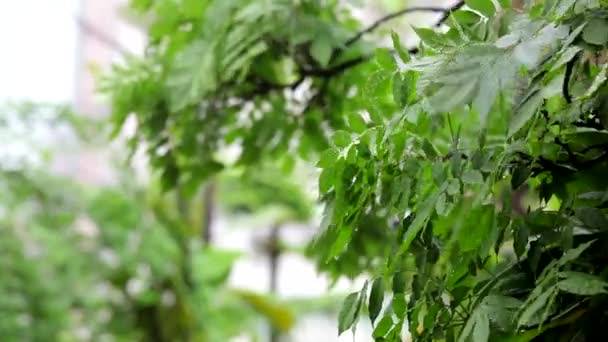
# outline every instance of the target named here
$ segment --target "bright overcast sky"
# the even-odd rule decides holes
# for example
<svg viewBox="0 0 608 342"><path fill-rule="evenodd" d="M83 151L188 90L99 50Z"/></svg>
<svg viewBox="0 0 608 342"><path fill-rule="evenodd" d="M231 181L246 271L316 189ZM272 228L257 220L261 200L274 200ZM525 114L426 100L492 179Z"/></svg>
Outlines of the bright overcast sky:
<svg viewBox="0 0 608 342"><path fill-rule="evenodd" d="M63 102L72 101L74 90L76 51L76 27L72 15L77 12L78 0L27 0L9 1L0 1L0 102L10 99L25 99L41 101Z"/></svg>

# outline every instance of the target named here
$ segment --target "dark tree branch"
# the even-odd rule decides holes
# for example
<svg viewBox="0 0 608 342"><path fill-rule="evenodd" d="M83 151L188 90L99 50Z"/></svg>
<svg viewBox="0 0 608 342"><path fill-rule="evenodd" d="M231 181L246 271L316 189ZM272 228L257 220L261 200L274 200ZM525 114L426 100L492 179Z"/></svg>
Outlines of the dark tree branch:
<svg viewBox="0 0 608 342"><path fill-rule="evenodd" d="M399 17L409 13L422 12L448 13L452 10L450 8L436 7L409 7L386 15L377 20L369 26L356 33L356 34L345 42L344 45L348 47L356 42L364 35L372 32L380 26L385 23L391 20Z"/></svg>
<svg viewBox="0 0 608 342"><path fill-rule="evenodd" d="M409 13L418 12L429 12L442 13L443 15L435 25L438 26L444 23L448 18L451 12L456 10L460 8L465 4L464 1L460 1L452 6L447 8L441 7L412 7L403 9L389 14L384 16L377 20L369 26L358 32L352 37L343 44L348 47L356 42L361 39L363 35L370 33L377 29L378 27L386 22L404 15Z"/></svg>
<svg viewBox="0 0 608 342"><path fill-rule="evenodd" d="M363 55L365 56L360 56L344 62L342 63L326 69L311 69L303 71L304 75L309 76L315 76L325 78L329 78L337 75L347 70L348 69L368 60L372 57L369 55Z"/></svg>
<svg viewBox="0 0 608 342"><path fill-rule="evenodd" d="M404 9L387 15L381 18L366 28L358 32L344 43L344 46L347 47L353 44L362 38L366 34L371 32L378 28L382 24L390 20L409 13L420 11L443 13L442 17L432 26L436 27L442 25L449 17L452 12L459 9L465 5L465 1L459 1L452 6L447 8L431 7L413 7ZM373 56L367 55L351 61L345 62L341 65L331 68L333 69L338 68L345 69L349 67L354 66L360 63L368 60ZM335 51L332 57L333 61L345 49L340 49ZM408 51L411 55L419 52L418 47L411 47ZM350 63L356 61L356 63Z"/></svg>
<svg viewBox="0 0 608 342"><path fill-rule="evenodd" d="M241 96L246 99L251 99L257 96L268 94L270 92L275 90L290 89L294 90L296 88L306 79L307 75L302 75L297 79L290 83L284 84L274 83L263 80L249 80L255 84L255 89Z"/></svg>
<svg viewBox="0 0 608 342"><path fill-rule="evenodd" d="M570 94L569 91L569 85L573 70L573 68L578 58L576 56L570 60L566 65L566 67L563 84L562 85L562 91L564 98L568 104L572 103L572 99Z"/></svg>
<svg viewBox="0 0 608 342"><path fill-rule="evenodd" d="M275 84L267 82L260 82L258 86L248 97L253 97L266 94L271 91L285 89L289 88L294 89L308 77L316 77L329 79L342 73L349 69L369 60L374 55L363 55L327 68L317 68L307 69L301 68L299 79L291 83L287 84ZM461 8L466 3L463 1L459 1L452 6L447 8L437 7L410 7L387 15L379 19L369 26L358 32L344 43L344 47L348 47L356 42L366 34L372 32L385 22L403 15L414 12L430 12L443 13L442 17L433 26L439 26L445 22L449 17L450 13ZM331 60L334 61L345 48L340 48L334 51ZM418 52L418 47L413 47L408 50L409 53L414 54Z"/></svg>
<svg viewBox="0 0 608 342"><path fill-rule="evenodd" d="M602 163L608 160L608 150L604 150L592 159L583 161L577 160L555 161L542 157L543 156L534 159L530 156L520 152L518 155L530 163L532 176L536 176L544 172L547 172L565 175L570 175L575 173L575 172L590 168L600 163Z"/></svg>
<svg viewBox="0 0 608 342"><path fill-rule="evenodd" d="M465 5L465 1L459 1L456 3L447 10L445 11L444 12L442 16L436 24L435 26L439 26L447 21L451 12L455 11L461 8Z"/></svg>

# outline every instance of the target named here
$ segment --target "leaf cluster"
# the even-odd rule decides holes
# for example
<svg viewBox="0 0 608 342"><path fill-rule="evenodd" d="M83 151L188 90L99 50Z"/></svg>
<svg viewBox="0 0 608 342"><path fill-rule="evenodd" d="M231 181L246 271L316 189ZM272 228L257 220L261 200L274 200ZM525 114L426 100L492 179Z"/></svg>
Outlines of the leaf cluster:
<svg viewBox="0 0 608 342"><path fill-rule="evenodd" d="M319 186L331 211L326 221L328 229L337 231L328 259L349 252L351 239L360 229L359 217L370 212L401 223L384 266L376 271L377 283L392 282L392 298L386 308L381 291L371 291L369 305L376 341L399 341L405 324L414 340L477 341L551 341L592 340L598 338L592 326L605 322L607 273L604 260L608 222L605 211L608 185L603 175L608 164L604 135L608 132L604 106L606 98L606 61L603 57L608 39L603 35L608 27L605 4L598 1L554 1L532 2L523 10L509 8L509 2L501 2L501 8L470 0L467 7L450 13L447 32L417 29L423 45L417 57L401 53L393 64L381 55L376 57L384 78L391 79L389 90L398 109L389 124L372 120L364 131L335 132L333 148L325 152ZM403 51L396 38L396 51Z"/></svg>
<svg viewBox="0 0 608 342"><path fill-rule="evenodd" d="M134 143L146 143L153 166L162 171L166 188L195 184L228 165L219 155L227 145L238 145L237 164L245 166L295 153L306 159L317 159L319 192L325 208L321 234L308 251L323 269L334 275L371 275L374 280L347 297L340 314L340 333L354 326L367 305L377 341L400 341L405 329L417 341L516 341L595 340L593 327L606 321L606 218L608 145L607 91L608 4L602 0L487 1L467 0L444 17L445 29L416 28L421 44L413 52L401 46L398 34L392 34L394 49L377 49L371 57L371 43L360 41L360 26L334 1L200 1L134 0L133 6L151 16L149 53L143 58L131 58L115 69L105 85L113 100L117 127L132 113L139 123Z"/></svg>

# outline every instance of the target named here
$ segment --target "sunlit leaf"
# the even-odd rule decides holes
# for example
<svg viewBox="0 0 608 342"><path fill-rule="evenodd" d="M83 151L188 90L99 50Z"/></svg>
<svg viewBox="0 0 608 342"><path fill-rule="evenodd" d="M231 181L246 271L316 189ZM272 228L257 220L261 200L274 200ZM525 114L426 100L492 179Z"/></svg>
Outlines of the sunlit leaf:
<svg viewBox="0 0 608 342"><path fill-rule="evenodd" d="M352 140L351 136L348 132L344 131L336 131L333 136L333 140L334 144L338 147L346 147L350 144Z"/></svg>
<svg viewBox="0 0 608 342"><path fill-rule="evenodd" d="M345 331L351 328L357 319L358 305L358 301L360 294L359 292L353 292L348 295L343 302L339 313L338 320L339 325L338 330L338 334L341 335Z"/></svg>
<svg viewBox="0 0 608 342"><path fill-rule="evenodd" d="M471 8L481 13L487 17L491 16L495 13L496 9L492 1L480 0L466 0L465 3Z"/></svg>
<svg viewBox="0 0 608 342"><path fill-rule="evenodd" d="M391 317L389 316L384 316L378 323L373 331L373 335L372 336L376 339L386 336L389 331L393 326L393 321Z"/></svg>

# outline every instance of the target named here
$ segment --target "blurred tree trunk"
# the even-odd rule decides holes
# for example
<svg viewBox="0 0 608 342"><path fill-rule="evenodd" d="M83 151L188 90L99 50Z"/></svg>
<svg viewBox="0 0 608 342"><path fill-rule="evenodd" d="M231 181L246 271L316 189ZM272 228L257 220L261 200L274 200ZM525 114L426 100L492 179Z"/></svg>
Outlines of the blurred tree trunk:
<svg viewBox="0 0 608 342"><path fill-rule="evenodd" d="M216 185L213 179L207 183L203 192L203 214L201 230L201 236L202 240L205 245L210 245L213 237L212 233L212 229L215 211L215 193Z"/></svg>
<svg viewBox="0 0 608 342"><path fill-rule="evenodd" d="M279 262L281 251L279 244L280 231L281 227L277 224L272 227L270 234L268 245L269 263L270 274L269 285L269 290L272 295L276 295L278 288L278 274ZM270 342L278 342L280 337L279 332L271 324L270 329Z"/></svg>

